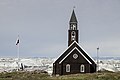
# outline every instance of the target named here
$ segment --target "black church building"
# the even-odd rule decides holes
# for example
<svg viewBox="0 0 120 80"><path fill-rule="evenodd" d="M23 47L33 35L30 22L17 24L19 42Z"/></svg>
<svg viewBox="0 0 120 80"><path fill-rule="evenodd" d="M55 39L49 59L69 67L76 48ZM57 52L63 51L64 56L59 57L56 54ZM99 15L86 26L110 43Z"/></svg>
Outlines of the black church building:
<svg viewBox="0 0 120 80"><path fill-rule="evenodd" d="M68 38L68 47L53 64L53 75L65 75L70 74L85 73L91 73L96 72L96 64L93 58L78 44L79 38L78 39L79 33L79 32L77 28L78 24L77 26L77 21L74 10L73 10L71 18L69 22Z"/></svg>

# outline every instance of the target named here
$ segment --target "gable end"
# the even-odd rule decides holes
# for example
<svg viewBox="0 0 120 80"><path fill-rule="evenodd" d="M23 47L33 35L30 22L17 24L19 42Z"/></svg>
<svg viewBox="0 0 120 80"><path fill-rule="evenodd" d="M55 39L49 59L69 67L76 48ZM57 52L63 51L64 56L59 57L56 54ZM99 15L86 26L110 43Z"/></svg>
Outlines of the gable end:
<svg viewBox="0 0 120 80"><path fill-rule="evenodd" d="M76 41L75 43L77 44L78 48L79 49L80 49L85 53L84 56L85 56L93 63L91 64L96 64L95 60L82 48Z"/></svg>
<svg viewBox="0 0 120 80"><path fill-rule="evenodd" d="M63 57L67 55L68 54L64 54L68 51L70 50L68 49L72 50L70 48L72 47L75 42L74 42L64 51L63 52L56 60L54 63L57 62L59 62L62 58Z"/></svg>
<svg viewBox="0 0 120 80"><path fill-rule="evenodd" d="M89 64L93 64L81 53L77 47L76 47L70 51L59 63L60 65L72 52L76 49L85 59L86 60L87 60Z"/></svg>

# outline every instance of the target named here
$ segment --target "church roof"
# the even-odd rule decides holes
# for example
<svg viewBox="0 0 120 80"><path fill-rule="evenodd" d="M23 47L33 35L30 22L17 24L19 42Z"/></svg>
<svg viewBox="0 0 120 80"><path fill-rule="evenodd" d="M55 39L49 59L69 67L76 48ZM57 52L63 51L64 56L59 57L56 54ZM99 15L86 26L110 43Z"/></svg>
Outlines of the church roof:
<svg viewBox="0 0 120 80"><path fill-rule="evenodd" d="M89 64L93 64L90 62L90 59L89 61L85 55L82 54L84 53L81 53L79 49L76 47L72 49L62 60L60 60L59 64L61 64L72 52L76 49L82 56L83 57L86 59Z"/></svg>
<svg viewBox="0 0 120 80"><path fill-rule="evenodd" d="M73 10L70 20L70 22L77 22L77 20L74 10Z"/></svg>
<svg viewBox="0 0 120 80"><path fill-rule="evenodd" d="M79 45L75 40L62 54L62 55L59 56L55 62L59 62L57 63L61 64L62 60L63 62L65 58L70 54L72 50L77 49L77 52L78 50L80 54L91 64L96 64L96 63L92 57Z"/></svg>

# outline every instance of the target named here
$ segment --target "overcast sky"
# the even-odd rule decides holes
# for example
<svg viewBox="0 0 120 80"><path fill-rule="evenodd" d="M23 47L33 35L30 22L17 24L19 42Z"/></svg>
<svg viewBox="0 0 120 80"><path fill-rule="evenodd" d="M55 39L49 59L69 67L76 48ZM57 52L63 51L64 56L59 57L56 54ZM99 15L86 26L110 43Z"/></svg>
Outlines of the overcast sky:
<svg viewBox="0 0 120 80"><path fill-rule="evenodd" d="M75 9L75 13L78 21L79 37L79 43L91 56L95 57L96 55L96 49L99 45L100 50L99 51L99 55L102 56L111 56L116 57L120 56L120 0L0 0L0 57L17 57L17 46L15 45L18 33L20 36L20 57L58 57L68 46L68 35L69 21L72 13L73 7L73 6L77 7Z"/></svg>

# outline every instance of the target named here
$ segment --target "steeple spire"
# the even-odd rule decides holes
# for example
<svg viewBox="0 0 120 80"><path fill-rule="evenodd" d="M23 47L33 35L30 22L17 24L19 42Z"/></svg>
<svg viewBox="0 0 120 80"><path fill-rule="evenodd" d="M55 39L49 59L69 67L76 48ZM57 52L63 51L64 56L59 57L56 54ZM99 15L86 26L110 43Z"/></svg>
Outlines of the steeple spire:
<svg viewBox="0 0 120 80"><path fill-rule="evenodd" d="M75 40L78 44L78 35L79 37L78 32L79 34L77 27L77 20L75 15L74 8L70 19L69 25L68 36L68 46L74 42Z"/></svg>
<svg viewBox="0 0 120 80"><path fill-rule="evenodd" d="M70 23L77 23L77 19L75 13L73 8L73 10L72 15L70 19Z"/></svg>

